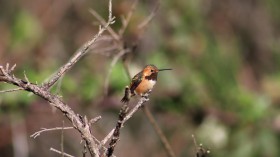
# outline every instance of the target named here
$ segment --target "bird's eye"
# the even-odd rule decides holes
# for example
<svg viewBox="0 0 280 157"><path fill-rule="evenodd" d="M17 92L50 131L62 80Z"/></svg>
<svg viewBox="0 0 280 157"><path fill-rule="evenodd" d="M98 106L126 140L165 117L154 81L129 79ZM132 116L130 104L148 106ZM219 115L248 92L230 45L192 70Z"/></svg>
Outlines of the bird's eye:
<svg viewBox="0 0 280 157"><path fill-rule="evenodd" d="M155 70L151 70L152 74L154 71Z"/></svg>

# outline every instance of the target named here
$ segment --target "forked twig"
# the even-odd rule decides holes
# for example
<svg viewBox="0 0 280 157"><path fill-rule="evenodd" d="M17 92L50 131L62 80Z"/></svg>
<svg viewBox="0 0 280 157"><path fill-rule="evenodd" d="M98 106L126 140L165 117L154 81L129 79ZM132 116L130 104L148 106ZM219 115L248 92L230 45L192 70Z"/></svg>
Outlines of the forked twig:
<svg viewBox="0 0 280 157"><path fill-rule="evenodd" d="M45 83L41 86L29 82L27 77L25 77L26 81L21 79L17 78L13 75L11 73L15 66L10 69L8 63L5 70L3 66L0 66L0 72L3 74L0 74L0 80L7 83L12 84L41 97L47 101L48 101L50 105L55 107L62 111L67 118L71 121L74 128L78 130L82 137L84 141L85 140L91 156L99 157L100 155L98 145L92 135L90 129L89 123L85 121L87 119L80 118L80 116L75 113L61 98L60 96L52 94L48 89L53 86L62 76L74 66L76 62L80 60L82 56L86 54L89 50L90 46L97 41L97 40L109 26L115 22L115 17L112 17L112 0L109 0L109 12L108 21L105 26L100 26L98 33L90 40L83 45L68 62L61 67L53 76L51 76L50 80Z"/></svg>
<svg viewBox="0 0 280 157"><path fill-rule="evenodd" d="M106 21L94 10L93 9L89 9L89 11L101 24L102 25L106 25ZM119 37L117 33L115 33L115 32L109 25L107 29L108 31L115 40L118 41L119 39Z"/></svg>

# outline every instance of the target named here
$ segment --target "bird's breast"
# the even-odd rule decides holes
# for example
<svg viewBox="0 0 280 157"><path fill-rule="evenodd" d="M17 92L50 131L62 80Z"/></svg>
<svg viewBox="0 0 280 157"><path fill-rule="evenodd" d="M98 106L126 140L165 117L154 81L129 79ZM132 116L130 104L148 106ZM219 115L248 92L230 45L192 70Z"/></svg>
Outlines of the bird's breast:
<svg viewBox="0 0 280 157"><path fill-rule="evenodd" d="M136 91L136 94L141 95L146 93L153 88L153 87L156 83L156 81L154 80L148 80L146 79L142 81L138 86L135 91Z"/></svg>

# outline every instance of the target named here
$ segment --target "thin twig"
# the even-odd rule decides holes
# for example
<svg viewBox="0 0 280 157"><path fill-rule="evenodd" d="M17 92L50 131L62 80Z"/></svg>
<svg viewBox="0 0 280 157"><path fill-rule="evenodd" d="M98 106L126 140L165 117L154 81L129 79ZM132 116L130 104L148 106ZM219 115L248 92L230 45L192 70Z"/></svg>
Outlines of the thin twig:
<svg viewBox="0 0 280 157"><path fill-rule="evenodd" d="M16 89L12 89L4 90L0 91L0 93L4 93L13 92L17 91L24 90L23 88L14 88Z"/></svg>
<svg viewBox="0 0 280 157"><path fill-rule="evenodd" d="M27 76L25 70L24 72L24 77L28 84L29 82L30 84L30 82Z"/></svg>
<svg viewBox="0 0 280 157"><path fill-rule="evenodd" d="M74 127L54 127L56 128L52 128L46 129L48 128L41 128L43 129L34 133L29 137L31 137L35 139L36 137L40 136L41 133L49 131L64 130L70 129L74 129Z"/></svg>
<svg viewBox="0 0 280 157"><path fill-rule="evenodd" d="M102 25L106 25L106 21L102 18L103 17L99 15L95 10L91 9L89 9L89 11L101 24ZM119 41L119 37L117 33L116 33L109 25L107 29L108 31L111 35L116 41Z"/></svg>
<svg viewBox="0 0 280 157"><path fill-rule="evenodd" d="M167 139L158 125L150 111L147 107L147 106L144 105L143 107L143 111L150 122L154 128L156 132L160 138L161 141L164 146L167 153L168 153L169 157L175 157L175 154L170 145Z"/></svg>
<svg viewBox="0 0 280 157"><path fill-rule="evenodd" d="M75 157L71 155L64 152L62 152L53 148L50 148L50 151L52 151L65 156L70 157Z"/></svg>
<svg viewBox="0 0 280 157"><path fill-rule="evenodd" d="M94 118L89 121L89 122L91 125L95 123L101 119L103 117L100 116L98 116Z"/></svg>
<svg viewBox="0 0 280 157"><path fill-rule="evenodd" d="M138 26L138 29L141 30L146 27L149 23L154 17L155 16L158 9L160 5L160 2L158 1L155 8L153 10L149 16L145 19L143 20L145 21L141 22Z"/></svg>

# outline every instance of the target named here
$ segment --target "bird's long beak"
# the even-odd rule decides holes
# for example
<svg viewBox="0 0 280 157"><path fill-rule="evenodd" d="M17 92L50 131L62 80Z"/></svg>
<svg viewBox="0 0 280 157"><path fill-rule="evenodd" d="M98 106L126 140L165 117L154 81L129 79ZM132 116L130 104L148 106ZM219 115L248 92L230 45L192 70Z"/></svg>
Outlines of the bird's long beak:
<svg viewBox="0 0 280 157"><path fill-rule="evenodd" d="M160 69L157 71L162 71L169 70L173 70L171 69Z"/></svg>

